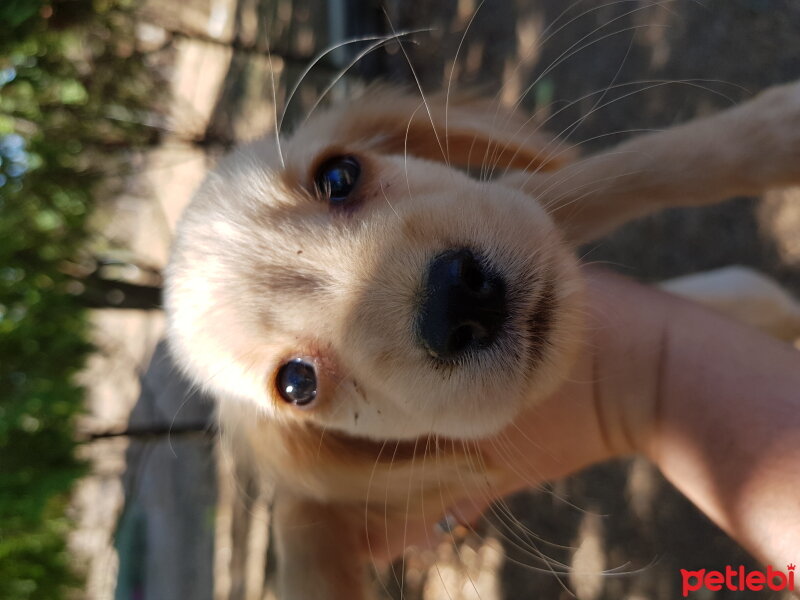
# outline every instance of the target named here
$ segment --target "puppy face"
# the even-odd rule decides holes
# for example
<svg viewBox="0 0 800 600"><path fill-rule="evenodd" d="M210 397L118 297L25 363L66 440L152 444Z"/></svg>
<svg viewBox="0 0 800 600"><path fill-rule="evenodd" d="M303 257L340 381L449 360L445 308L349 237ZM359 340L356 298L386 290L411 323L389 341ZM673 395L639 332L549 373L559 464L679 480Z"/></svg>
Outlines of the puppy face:
<svg viewBox="0 0 800 600"><path fill-rule="evenodd" d="M474 102L442 109L387 90L373 89L363 99L310 119L279 146L269 139L246 146L220 163L201 188L180 223L168 276L167 303L171 344L182 367L198 382L229 401L253 402L275 424L305 422L371 439L409 439L431 433L462 438L486 435L508 423L521 408L550 391L568 367L574 344L579 287L574 260L545 211L530 197L494 182L475 180L455 166L550 168L559 165L544 158L543 141L521 136L519 121Z"/></svg>

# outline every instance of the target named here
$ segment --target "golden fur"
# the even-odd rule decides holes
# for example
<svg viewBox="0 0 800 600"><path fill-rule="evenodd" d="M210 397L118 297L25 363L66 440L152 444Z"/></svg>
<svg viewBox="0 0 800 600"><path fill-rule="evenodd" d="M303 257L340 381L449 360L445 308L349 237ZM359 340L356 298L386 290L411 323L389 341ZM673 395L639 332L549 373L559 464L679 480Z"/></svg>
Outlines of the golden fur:
<svg viewBox="0 0 800 600"><path fill-rule="evenodd" d="M279 486L275 512L283 598L359 598L370 527L401 527L406 519L435 515L449 499L503 484L504 465L488 463L468 441L494 432L511 422L519 411L549 394L567 373L581 336L582 286L573 245L596 237L629 219L669 205L693 205L800 181L800 86L779 87L742 106L673 130L640 137L606 153L580 161L553 139L531 132L523 116L499 112L487 103L471 98L446 107L441 97L427 101L386 88L371 88L362 98L315 114L279 145L269 138L236 150L211 173L181 220L168 273L167 304L171 347L182 369L218 398L222 427L239 454L248 457ZM512 306L504 341L461 363L436 365L414 337L414 313L425 266L438 251L455 246L477 247L507 278ZM314 187L314 173L327 158L340 154L357 155L362 167L353 208L332 210ZM275 389L276 372L286 360L299 357L316 365L319 392L312 408L301 408L282 401Z"/></svg>

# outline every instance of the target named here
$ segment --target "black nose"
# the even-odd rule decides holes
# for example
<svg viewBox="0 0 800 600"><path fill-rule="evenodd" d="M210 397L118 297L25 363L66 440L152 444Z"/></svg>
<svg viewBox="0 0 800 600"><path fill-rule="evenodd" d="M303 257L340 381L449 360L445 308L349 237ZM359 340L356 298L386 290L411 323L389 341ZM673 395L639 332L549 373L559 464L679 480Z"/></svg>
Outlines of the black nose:
<svg viewBox="0 0 800 600"><path fill-rule="evenodd" d="M502 278L488 269L467 249L447 250L434 258L428 268L418 320L418 330L422 343L433 357L450 361L469 349L486 347L496 339L507 317L505 284Z"/></svg>

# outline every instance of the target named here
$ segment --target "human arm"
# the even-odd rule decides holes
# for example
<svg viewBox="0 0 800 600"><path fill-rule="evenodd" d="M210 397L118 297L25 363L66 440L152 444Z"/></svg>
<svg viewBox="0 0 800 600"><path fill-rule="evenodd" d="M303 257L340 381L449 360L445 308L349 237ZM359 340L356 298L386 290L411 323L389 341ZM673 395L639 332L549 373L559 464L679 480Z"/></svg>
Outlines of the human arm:
<svg viewBox="0 0 800 600"><path fill-rule="evenodd" d="M587 271L589 313L585 346L567 383L553 397L526 412L497 437L483 444L484 451L499 461L517 455L513 478L503 492L564 476L590 464L621 455L641 453L650 458L674 484L706 514L757 557L765 562L795 560L800 552L800 352L691 303L608 273L591 269ZM468 519L480 504L469 498L453 509Z"/></svg>

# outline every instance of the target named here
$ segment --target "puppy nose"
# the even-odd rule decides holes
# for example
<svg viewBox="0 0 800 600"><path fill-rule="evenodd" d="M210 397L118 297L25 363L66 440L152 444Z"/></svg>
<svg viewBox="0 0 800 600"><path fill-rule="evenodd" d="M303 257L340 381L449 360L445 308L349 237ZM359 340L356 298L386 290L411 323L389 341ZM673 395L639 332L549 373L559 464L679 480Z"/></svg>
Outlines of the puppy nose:
<svg viewBox="0 0 800 600"><path fill-rule="evenodd" d="M446 360L452 360L469 349L486 347L496 339L507 317L507 309L505 283L502 278L485 267L469 249L455 249L446 251L434 258L428 268L418 320L418 331L422 343L432 356Z"/></svg>

